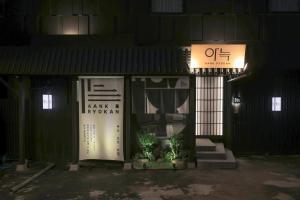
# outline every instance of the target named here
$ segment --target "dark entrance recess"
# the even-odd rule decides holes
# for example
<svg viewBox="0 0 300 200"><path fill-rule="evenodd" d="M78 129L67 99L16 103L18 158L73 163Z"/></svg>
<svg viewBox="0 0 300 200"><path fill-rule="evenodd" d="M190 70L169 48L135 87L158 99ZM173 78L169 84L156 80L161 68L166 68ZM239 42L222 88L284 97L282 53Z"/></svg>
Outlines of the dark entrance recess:
<svg viewBox="0 0 300 200"><path fill-rule="evenodd" d="M134 77L131 79L132 101L132 112L131 116L132 120L132 130L134 134L134 140L136 134L140 131L151 133L155 133L157 137L163 140L168 139L171 135L182 133L189 137L190 131L190 126L189 105L190 101L189 92L190 94L189 85L189 77L161 77L153 76L151 77ZM132 146L136 146L133 139L132 141Z"/></svg>

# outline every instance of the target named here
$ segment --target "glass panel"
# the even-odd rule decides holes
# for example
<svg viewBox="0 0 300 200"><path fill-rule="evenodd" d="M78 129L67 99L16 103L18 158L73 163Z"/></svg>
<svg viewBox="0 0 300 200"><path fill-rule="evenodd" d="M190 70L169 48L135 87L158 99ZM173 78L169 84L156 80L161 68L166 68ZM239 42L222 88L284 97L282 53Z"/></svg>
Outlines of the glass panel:
<svg viewBox="0 0 300 200"><path fill-rule="evenodd" d="M43 109L48 109L48 95L43 95Z"/></svg>
<svg viewBox="0 0 300 200"><path fill-rule="evenodd" d="M198 135L222 135L222 131L223 121L222 117L223 113L222 114L223 108L223 77L196 77L196 104L197 102L196 111L198 116L196 120L196 127L198 127L196 133Z"/></svg>
<svg viewBox="0 0 300 200"><path fill-rule="evenodd" d="M185 133L187 129L186 128L188 121L187 113L189 113L189 77L132 77L131 84L132 102L132 112L133 130L147 132L152 132L156 134L156 136L164 138L180 132ZM196 120L200 120L198 116ZM200 125L197 129L199 130Z"/></svg>
<svg viewBox="0 0 300 200"><path fill-rule="evenodd" d="M167 88L168 84L167 81L168 80L160 77L154 77L152 78L146 78L146 87L149 88Z"/></svg>
<svg viewBox="0 0 300 200"><path fill-rule="evenodd" d="M272 97L272 111L281 111L281 97Z"/></svg>
<svg viewBox="0 0 300 200"><path fill-rule="evenodd" d="M48 95L48 108L51 109L52 109L52 95Z"/></svg>
<svg viewBox="0 0 300 200"><path fill-rule="evenodd" d="M48 95L47 93L47 95L43 94L42 96L43 102L43 109L52 109L52 95Z"/></svg>

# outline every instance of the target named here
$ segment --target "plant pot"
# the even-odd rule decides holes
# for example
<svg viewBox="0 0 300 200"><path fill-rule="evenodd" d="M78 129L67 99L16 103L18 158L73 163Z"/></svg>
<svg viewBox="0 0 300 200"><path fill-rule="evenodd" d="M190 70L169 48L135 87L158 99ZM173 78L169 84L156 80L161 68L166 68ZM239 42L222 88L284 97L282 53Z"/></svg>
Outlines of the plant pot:
<svg viewBox="0 0 300 200"><path fill-rule="evenodd" d="M137 159L137 163L138 161L141 165L142 164L149 162L149 159Z"/></svg>
<svg viewBox="0 0 300 200"><path fill-rule="evenodd" d="M149 159L137 159L136 161L140 167L141 165L142 167L142 168L146 169L147 168L147 164L149 161Z"/></svg>
<svg viewBox="0 0 300 200"><path fill-rule="evenodd" d="M177 169L184 169L186 166L186 162L184 160L180 159L176 159L171 161L173 165L174 168Z"/></svg>

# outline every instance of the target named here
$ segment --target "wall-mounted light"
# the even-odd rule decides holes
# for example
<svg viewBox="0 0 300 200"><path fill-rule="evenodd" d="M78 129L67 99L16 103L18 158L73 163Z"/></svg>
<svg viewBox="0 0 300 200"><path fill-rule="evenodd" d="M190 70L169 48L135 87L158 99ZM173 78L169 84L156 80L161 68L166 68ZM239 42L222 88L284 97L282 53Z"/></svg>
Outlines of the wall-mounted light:
<svg viewBox="0 0 300 200"><path fill-rule="evenodd" d="M42 95L43 103L43 110L51 110L53 108L52 103L52 95L50 94L44 94Z"/></svg>
<svg viewBox="0 0 300 200"><path fill-rule="evenodd" d="M244 73L246 71L248 67L248 63L246 63L243 68Z"/></svg>
<svg viewBox="0 0 300 200"><path fill-rule="evenodd" d="M241 98L238 96L234 96L236 97L232 97L232 101L233 113L237 114L238 113L239 113L241 105Z"/></svg>
<svg viewBox="0 0 300 200"><path fill-rule="evenodd" d="M243 68L244 66L244 56L239 56L241 57L237 57L234 61L233 69L234 68Z"/></svg>
<svg viewBox="0 0 300 200"><path fill-rule="evenodd" d="M198 60L196 60L192 58L191 57L190 67L189 65L190 73L194 73L195 71L195 69L199 69L199 65L197 61Z"/></svg>
<svg viewBox="0 0 300 200"><path fill-rule="evenodd" d="M280 112L281 110L281 97L272 97L272 111L275 112Z"/></svg>

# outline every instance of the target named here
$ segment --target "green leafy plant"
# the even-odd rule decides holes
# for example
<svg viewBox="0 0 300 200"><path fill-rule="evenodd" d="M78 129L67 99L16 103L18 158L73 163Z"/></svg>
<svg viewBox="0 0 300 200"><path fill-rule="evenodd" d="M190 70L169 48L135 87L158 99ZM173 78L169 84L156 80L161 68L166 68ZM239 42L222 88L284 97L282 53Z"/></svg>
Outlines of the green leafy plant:
<svg viewBox="0 0 300 200"><path fill-rule="evenodd" d="M134 157L135 160L140 159L145 159L145 156L143 155L144 154L139 152L135 154Z"/></svg>
<svg viewBox="0 0 300 200"><path fill-rule="evenodd" d="M167 148L164 155L164 159L168 161L171 161L177 159L185 159L187 155L186 151L184 151L183 146L183 136L182 134L179 134L171 136L169 140L170 144L168 150Z"/></svg>
<svg viewBox="0 0 300 200"><path fill-rule="evenodd" d="M168 152L165 152L164 156L164 160L169 161L171 161L175 159L175 155L170 151L166 151Z"/></svg>
<svg viewBox="0 0 300 200"><path fill-rule="evenodd" d="M155 135L154 133L139 133L138 136L138 143L140 147L142 152L136 154L136 158L141 159L145 158L150 160L151 161L155 159L154 152L156 146L158 142L158 140Z"/></svg>

